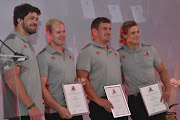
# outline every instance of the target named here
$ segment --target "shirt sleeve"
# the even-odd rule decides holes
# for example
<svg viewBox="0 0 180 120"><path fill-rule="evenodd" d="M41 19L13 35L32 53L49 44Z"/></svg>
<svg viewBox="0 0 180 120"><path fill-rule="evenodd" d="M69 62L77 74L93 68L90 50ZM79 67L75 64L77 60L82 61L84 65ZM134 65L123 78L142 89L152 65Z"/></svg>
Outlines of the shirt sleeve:
<svg viewBox="0 0 180 120"><path fill-rule="evenodd" d="M6 40L4 43L5 43L7 46L4 45L2 44L2 46L1 46L1 54L4 54L4 55L14 55L14 53L10 49L12 49L14 52L21 53L20 47L19 46L18 47L14 39L8 39L8 40ZM7 47L7 46L9 46ZM8 47L9 47L9 48ZM9 48L10 48L10 49Z"/></svg>
<svg viewBox="0 0 180 120"><path fill-rule="evenodd" d="M156 49L152 46L152 53L154 57L154 59L153 63L154 67L156 67L160 65L161 61L161 59Z"/></svg>
<svg viewBox="0 0 180 120"><path fill-rule="evenodd" d="M81 50L78 57L76 66L76 70L84 70L90 72L91 68L91 57L89 52L87 51L89 50L84 49L82 50Z"/></svg>
<svg viewBox="0 0 180 120"><path fill-rule="evenodd" d="M37 59L39 70L40 76L44 76L47 77L48 75L48 61L45 57L44 55L40 54L37 55Z"/></svg>
<svg viewBox="0 0 180 120"><path fill-rule="evenodd" d="M22 49L19 42L18 44L15 39L8 39L7 41L6 39L4 43L8 46L6 46L2 44L1 48L0 49L0 53L3 55L7 55L7 59L8 58L12 58L10 57L8 57L8 55L14 55L14 53L10 50L14 50L13 51L18 53L22 53ZM20 62L15 64L18 66L21 66L22 64L22 62ZM7 61L2 61L5 62Z"/></svg>

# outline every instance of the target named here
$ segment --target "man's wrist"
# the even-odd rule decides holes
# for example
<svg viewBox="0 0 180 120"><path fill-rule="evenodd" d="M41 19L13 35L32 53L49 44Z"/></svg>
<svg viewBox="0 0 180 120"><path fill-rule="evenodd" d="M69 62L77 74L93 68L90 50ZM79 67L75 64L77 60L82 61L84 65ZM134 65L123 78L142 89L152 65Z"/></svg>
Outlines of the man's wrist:
<svg viewBox="0 0 180 120"><path fill-rule="evenodd" d="M30 107L27 108L27 110L34 108L36 106L34 102Z"/></svg>

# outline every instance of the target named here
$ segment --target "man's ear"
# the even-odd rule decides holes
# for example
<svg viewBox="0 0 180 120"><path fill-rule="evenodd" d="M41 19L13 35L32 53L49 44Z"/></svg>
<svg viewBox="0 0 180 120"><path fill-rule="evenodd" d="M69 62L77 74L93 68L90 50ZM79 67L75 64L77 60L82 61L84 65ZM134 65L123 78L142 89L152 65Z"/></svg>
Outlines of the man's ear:
<svg viewBox="0 0 180 120"><path fill-rule="evenodd" d="M47 33L46 34L49 41L50 43L52 40L52 36L49 30L45 32Z"/></svg>
<svg viewBox="0 0 180 120"><path fill-rule="evenodd" d="M124 34L123 32L123 38L127 39L127 34Z"/></svg>
<svg viewBox="0 0 180 120"><path fill-rule="evenodd" d="M17 20L18 24L22 24L23 20L19 18Z"/></svg>
<svg viewBox="0 0 180 120"><path fill-rule="evenodd" d="M97 36L97 31L94 27L92 30L92 34L93 38Z"/></svg>

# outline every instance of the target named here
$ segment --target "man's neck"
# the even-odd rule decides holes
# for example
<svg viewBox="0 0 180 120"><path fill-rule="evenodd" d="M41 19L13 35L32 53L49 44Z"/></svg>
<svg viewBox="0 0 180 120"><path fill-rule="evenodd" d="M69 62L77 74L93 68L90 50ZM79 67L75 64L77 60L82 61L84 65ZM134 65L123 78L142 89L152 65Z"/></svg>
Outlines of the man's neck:
<svg viewBox="0 0 180 120"><path fill-rule="evenodd" d="M134 50L138 48L139 47L139 43L137 44L132 44L134 45L130 44L126 44L126 45L129 49Z"/></svg>
<svg viewBox="0 0 180 120"><path fill-rule="evenodd" d="M58 46L51 41L49 44L51 47L52 48L56 51L62 54L63 55L64 55L63 46Z"/></svg>
<svg viewBox="0 0 180 120"><path fill-rule="evenodd" d="M108 42L104 43L97 39L93 39L93 41L100 45L101 46L102 46L107 48L108 44L107 46L107 43Z"/></svg>
<svg viewBox="0 0 180 120"><path fill-rule="evenodd" d="M17 32L27 39L29 39L30 35L22 29L21 30L18 26L15 30Z"/></svg>

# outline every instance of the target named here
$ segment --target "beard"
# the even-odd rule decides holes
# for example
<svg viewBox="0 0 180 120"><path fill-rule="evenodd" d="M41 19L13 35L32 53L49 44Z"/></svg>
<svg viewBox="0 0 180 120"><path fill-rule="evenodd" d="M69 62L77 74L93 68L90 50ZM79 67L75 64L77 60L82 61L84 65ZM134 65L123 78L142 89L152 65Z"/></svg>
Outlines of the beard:
<svg viewBox="0 0 180 120"><path fill-rule="evenodd" d="M36 29L38 28L33 29L29 28L32 26L36 26L37 28L37 24L30 24L28 27L28 25L23 23L22 26L25 31L30 35L36 33Z"/></svg>

